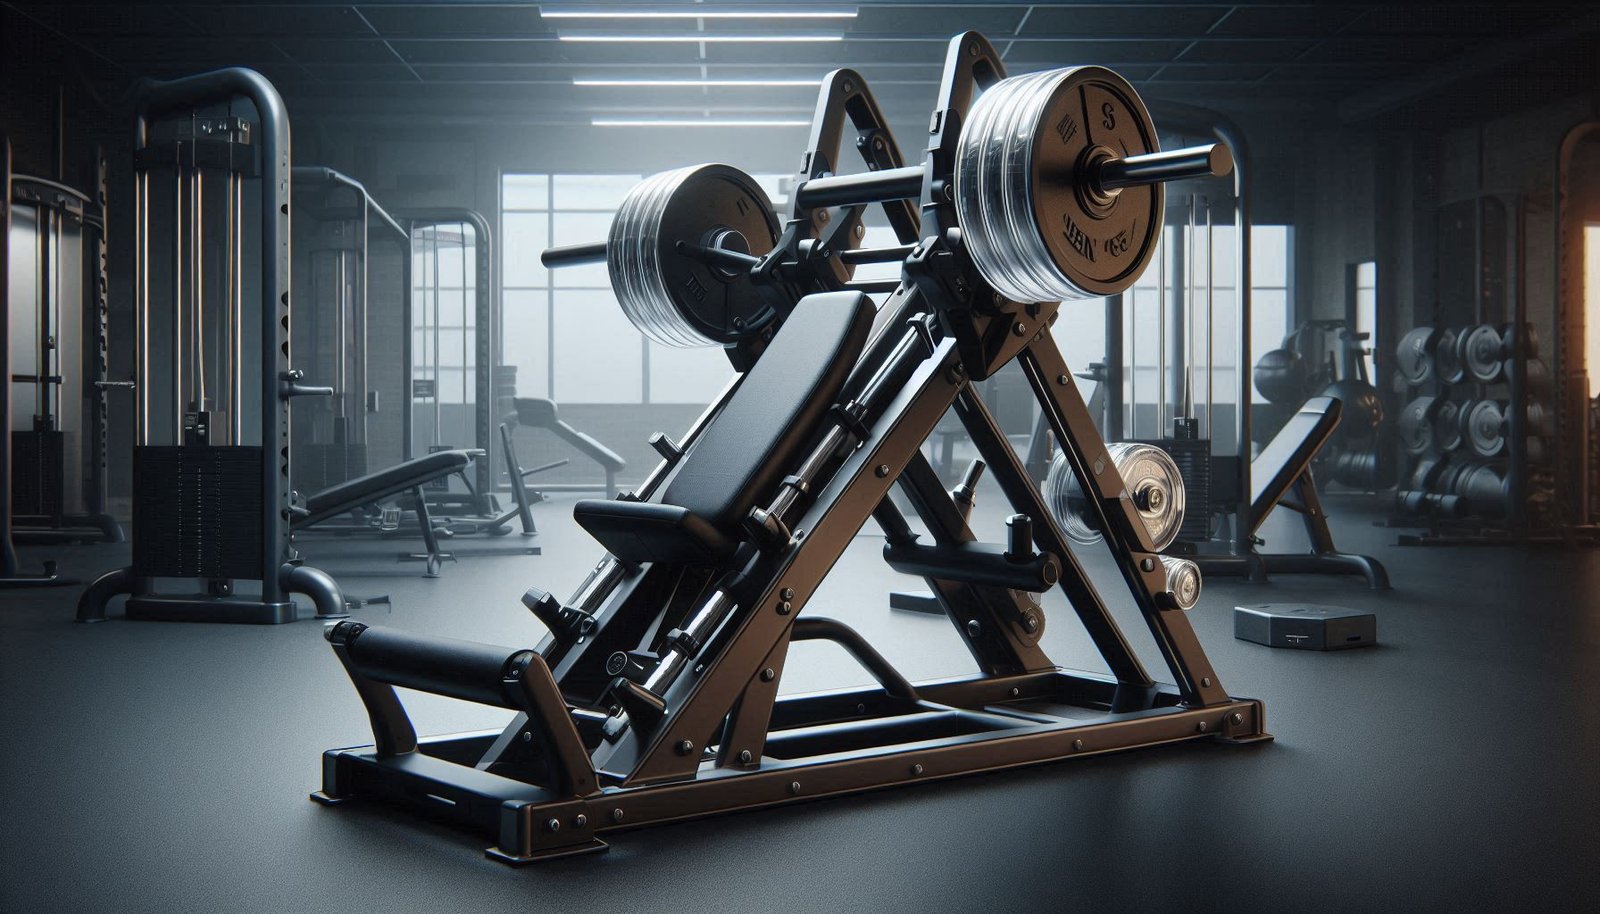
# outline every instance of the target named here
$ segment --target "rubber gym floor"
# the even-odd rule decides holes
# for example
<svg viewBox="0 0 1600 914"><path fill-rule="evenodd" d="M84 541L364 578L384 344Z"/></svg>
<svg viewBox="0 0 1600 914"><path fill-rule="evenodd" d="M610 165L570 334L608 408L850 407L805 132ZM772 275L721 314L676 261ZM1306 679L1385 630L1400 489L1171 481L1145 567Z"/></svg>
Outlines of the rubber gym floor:
<svg viewBox="0 0 1600 914"><path fill-rule="evenodd" d="M314 621L271 628L126 622L73 625L74 588L0 593L0 783L0 909L9 912L613 911L1398 911L1594 911L1600 898L1600 769L1600 550L1398 547L1355 497L1330 497L1341 547L1385 560L1396 588L1375 595L1354 578L1281 577L1265 586L1212 577L1191 617L1227 689L1264 700L1274 742L1240 748L1204 742L1157 748L616 834L609 853L514 870L484 858L482 838L373 806L314 806L322 749L368 742L366 715ZM571 496L536 506L543 556L473 554L519 547L521 539L459 539L441 580L422 580L419 565L395 561L411 542L308 537L302 549L354 594L389 594L394 602L355 611L363 621L514 646L533 646L541 631L517 600L530 584L568 594L600 552L570 521ZM953 675L973 666L945 620L887 610L885 592L917 583L890 573L877 556L881 541L871 526L855 539L808 611L854 624L912 679ZM1380 647L1328 654L1274 650L1232 638L1233 605L1292 599L1370 608L1378 614ZM785 670L785 692L864 683L868 677L833 645L801 644ZM404 695L421 734L496 726L508 714L427 696ZM1045 642L1062 665L1103 670L1056 593ZM126 546L26 547L28 565L52 555L79 578L125 562ZM1000 539L1000 500L987 490L976 520L980 535ZM1153 670L1160 662L1129 605L1118 616ZM1266 530L1272 546L1298 549L1298 533L1281 517ZM1107 583L1110 564L1088 549L1090 570Z"/></svg>

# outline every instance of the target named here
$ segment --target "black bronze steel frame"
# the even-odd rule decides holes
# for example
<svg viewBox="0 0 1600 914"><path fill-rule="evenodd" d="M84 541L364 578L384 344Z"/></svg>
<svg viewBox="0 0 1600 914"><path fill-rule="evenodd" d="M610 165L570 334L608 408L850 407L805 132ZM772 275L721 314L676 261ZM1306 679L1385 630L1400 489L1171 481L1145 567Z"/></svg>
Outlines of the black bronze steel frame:
<svg viewBox="0 0 1600 914"><path fill-rule="evenodd" d="M977 92L1004 76L998 53L976 32L952 40L924 165L905 170L859 74L841 69L826 79L784 237L751 273L794 295L849 287L817 231L858 219L866 203L885 201L897 229L918 241L904 254L904 280L883 305L841 404L767 509L753 512L749 561L714 573L662 562L603 559L567 603L531 590L523 602L552 632L535 651L429 638L343 621L326 633L369 711L375 744L325 753L320 803L370 798L408 803L493 837L493 858L518 864L605 849L601 835L626 828L1138 747L1207 738L1239 743L1268 739L1261 701L1229 697L1166 582L1163 567L1051 335L1059 304L1011 302L991 291L960 246L954 208L944 193L963 116ZM922 574L980 667L974 676L909 684L851 630L834 620L797 617L856 532L870 517L885 531L887 557ZM1135 654L974 385L1016 358L1048 423L1086 489L1092 513L1175 684L1158 683ZM952 405L1017 513L1005 551L976 542L959 505L945 492L920 448ZM821 638L842 644L874 675L879 686L780 698L776 694L790 642ZM520 711L505 730L419 740L392 689L397 685ZM1059 583L1111 675L1062 670L1039 648L1045 617L1031 594ZM656 501L720 410L738 395L736 378L634 495ZM874 173L833 178L838 135L847 116ZM647 677L617 676L616 653L654 645ZM897 484L933 540L923 545L888 493Z"/></svg>
<svg viewBox="0 0 1600 914"><path fill-rule="evenodd" d="M136 382L134 564L102 574L81 594L76 615L79 622L103 622L110 599L126 593L126 615L131 619L265 623L284 623L298 618L292 592L309 596L322 619L346 615L343 593L329 574L291 558L288 434L290 398L331 393L330 389L304 386L289 361L290 126L282 99L269 81L252 69L228 68L171 81L146 83L139 98L134 126L135 208ZM155 331L150 279L152 175L165 170L194 215L206 172L225 176L231 218L226 228L234 272L227 304L210 318L221 323L229 351L218 398L189 402L181 369L171 371L171 386L157 382L149 340ZM192 306L189 328L203 327L198 274L205 236L180 203L172 214L175 224L188 226L171 239L176 253L170 323L181 363L184 301ZM259 174L259 305L252 310L244 305L242 269L236 250L243 243L242 184L245 173ZM208 106L227 106L242 99L254 106L255 125L235 118L200 120L196 112ZM158 144L151 142L151 126L174 118L188 122L192 134ZM251 396L259 401L259 443L249 446L242 405ZM169 487L141 509L138 477L142 471ZM259 350L252 359L241 350L247 316L257 321ZM168 527L169 510L183 511L199 532ZM195 593L162 590L174 578L199 585ZM258 390L247 392L247 359L256 365ZM241 593L238 580L259 582L259 593ZM151 413L171 409L165 429ZM185 271L194 285L185 297Z"/></svg>

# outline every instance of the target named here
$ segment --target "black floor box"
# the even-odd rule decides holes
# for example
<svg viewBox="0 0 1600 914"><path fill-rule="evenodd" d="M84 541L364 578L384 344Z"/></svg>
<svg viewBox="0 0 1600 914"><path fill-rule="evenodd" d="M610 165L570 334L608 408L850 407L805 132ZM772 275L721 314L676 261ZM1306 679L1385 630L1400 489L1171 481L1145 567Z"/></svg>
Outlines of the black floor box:
<svg viewBox="0 0 1600 914"><path fill-rule="evenodd" d="M1234 612L1235 637L1268 646L1325 651L1369 646L1377 644L1375 614L1339 606L1304 603L1270 603L1266 604L1236 606Z"/></svg>

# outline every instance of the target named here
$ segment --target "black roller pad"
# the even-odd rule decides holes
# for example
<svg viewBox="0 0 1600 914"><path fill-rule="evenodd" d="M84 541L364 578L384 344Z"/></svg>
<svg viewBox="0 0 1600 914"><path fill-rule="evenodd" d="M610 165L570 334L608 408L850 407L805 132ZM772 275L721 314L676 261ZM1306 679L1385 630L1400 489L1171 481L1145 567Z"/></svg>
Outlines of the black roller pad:
<svg viewBox="0 0 1600 914"><path fill-rule="evenodd" d="M1376 645L1376 616L1372 613L1340 606L1305 603L1270 603L1236 606L1234 612L1235 638L1274 647L1327 651Z"/></svg>

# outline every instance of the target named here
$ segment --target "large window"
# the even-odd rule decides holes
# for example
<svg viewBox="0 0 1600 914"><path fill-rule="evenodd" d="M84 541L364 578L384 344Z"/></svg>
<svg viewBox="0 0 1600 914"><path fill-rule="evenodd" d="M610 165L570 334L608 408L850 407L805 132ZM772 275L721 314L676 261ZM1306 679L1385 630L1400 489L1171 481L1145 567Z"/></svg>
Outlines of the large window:
<svg viewBox="0 0 1600 914"><path fill-rule="evenodd" d="M634 174L547 175L541 174L507 174L502 179L503 299L504 361L516 366L519 395L547 397L565 403L705 403L712 399L732 374L728 361L715 349L681 349L659 345L644 338L628 321L612 293L604 264L545 270L538 257L547 246L603 240L616 209L641 176ZM758 181L780 209L785 202L777 175L756 175Z"/></svg>

